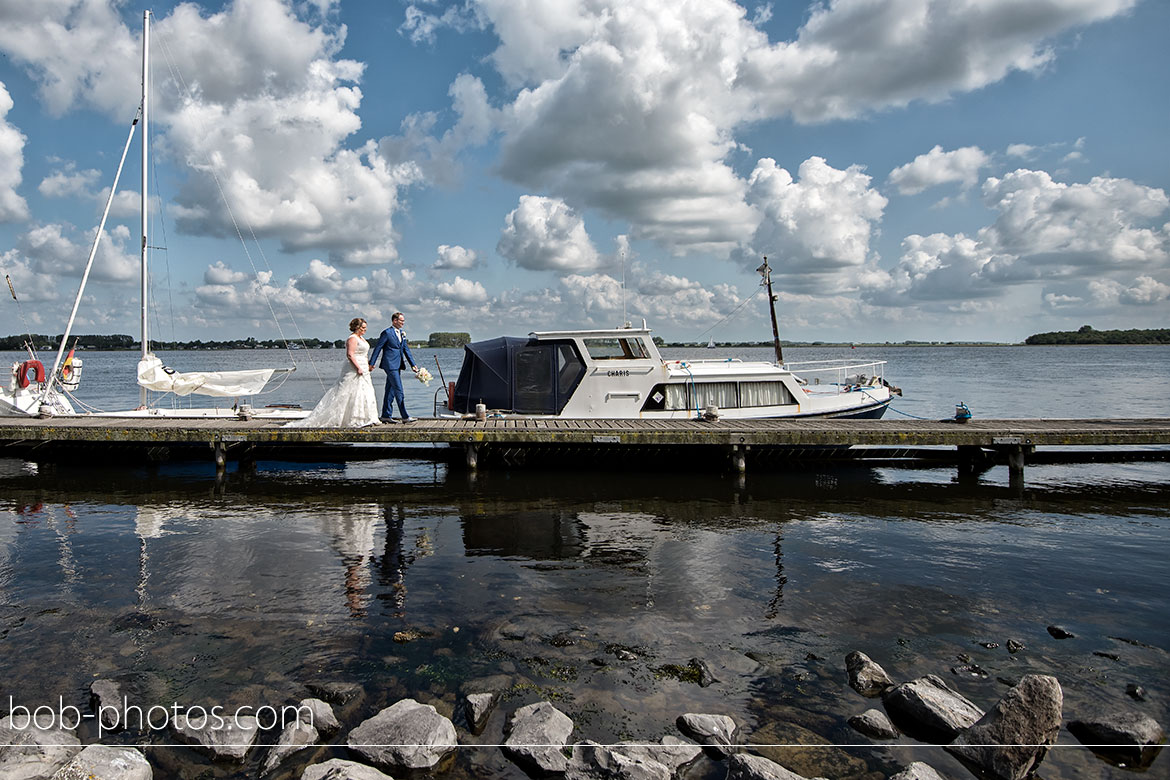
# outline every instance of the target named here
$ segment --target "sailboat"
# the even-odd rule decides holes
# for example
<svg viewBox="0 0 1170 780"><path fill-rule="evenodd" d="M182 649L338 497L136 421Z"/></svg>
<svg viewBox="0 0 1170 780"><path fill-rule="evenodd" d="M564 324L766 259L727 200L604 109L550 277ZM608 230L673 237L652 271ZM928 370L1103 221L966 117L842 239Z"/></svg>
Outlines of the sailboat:
<svg viewBox="0 0 1170 780"><path fill-rule="evenodd" d="M232 409L220 407L167 409L150 406L150 391L185 396L192 394L237 399L258 395L274 375L292 372L296 367L219 371L175 371L150 351L148 314L149 302L148 232L149 172L149 31L151 11L145 11L143 18L142 85L140 106L130 128L118 167L52 370L46 372L32 345L28 345L29 359L13 366L12 377L7 388L0 388L0 415L31 416L77 415L67 396L79 385L81 362L71 349L68 359L63 357L104 229L135 130L139 128L141 139L141 354L137 369L137 381L140 388L140 405L134 410L91 413L96 416L173 417L258 417L287 419L304 416L307 412L296 408L278 407L253 410L238 401Z"/></svg>

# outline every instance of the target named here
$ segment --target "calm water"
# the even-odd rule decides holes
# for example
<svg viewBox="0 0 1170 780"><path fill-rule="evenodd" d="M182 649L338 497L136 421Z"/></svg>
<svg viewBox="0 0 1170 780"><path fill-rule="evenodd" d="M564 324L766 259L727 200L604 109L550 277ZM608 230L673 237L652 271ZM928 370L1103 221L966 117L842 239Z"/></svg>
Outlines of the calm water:
<svg viewBox="0 0 1170 780"><path fill-rule="evenodd" d="M572 740L659 740L682 712L726 713L741 724L747 743L828 746L759 748L800 774L845 778L884 778L912 760L926 760L947 777L971 776L942 750L906 739L873 744L847 726L846 719L876 705L848 688L843 657L864 650L899 681L934 672L986 710L1005 692L1005 681L1030 672L1056 675L1063 687L1065 721L1111 709L1137 709L1170 726L1170 632L1166 555L1170 534L1170 463L1029 467L1023 491L1011 488L1004 467L961 485L951 471L865 468L731 475L487 472L475 477L427 462L396 461L336 467L262 463L255 474L232 473L217 486L210 463L145 468L52 466L0 460L0 695L29 708L62 700L83 709L95 677L121 678L142 702L198 706L281 705L305 697L312 682L358 682L366 693L338 710L345 730L408 695L453 714L460 690L489 687L507 694L481 736L459 729L461 743L500 743L507 715L523 704L549 698L577 724ZM894 409L916 417L949 417L960 399L979 417L1170 416L1170 348L1157 347L1057 348L786 349L788 360L887 357L886 377L906 390ZM81 397L103 409L133 403L133 353L87 353ZM300 352L295 376L264 402L314 402L337 373L341 351ZM254 777L262 748L243 765L214 765L183 748L151 747L157 777ZM1097 759L1064 731L1039 771L1045 779L1131 776ZM167 354L163 359L180 369L288 364L288 352ZM445 777L525 777L493 747L462 749ZM408 380L408 409L429 415L440 366L448 381L457 374L460 351L414 351L437 378L429 388ZM324 747L298 754L277 777L298 777L304 762L345 755L345 748ZM701 688L674 673L697 657L719 681ZM169 732L133 731L104 740L157 745L174 741ZM723 777L724 767L704 758L690 777ZM1056 641L1044 629L1058 623L1077 636ZM1126 696L1128 682L1145 687L1147 702ZM1144 776L1168 776L1163 755ZM1010 637L1028 646L1013 656L1003 648ZM987 676L961 671L975 663ZM78 736L95 738L88 722Z"/></svg>

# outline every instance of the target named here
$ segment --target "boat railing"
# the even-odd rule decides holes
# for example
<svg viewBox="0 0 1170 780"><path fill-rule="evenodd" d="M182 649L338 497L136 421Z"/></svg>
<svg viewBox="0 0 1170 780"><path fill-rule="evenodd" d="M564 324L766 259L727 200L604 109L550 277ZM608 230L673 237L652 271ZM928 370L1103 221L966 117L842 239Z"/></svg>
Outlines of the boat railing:
<svg viewBox="0 0 1170 780"><path fill-rule="evenodd" d="M883 380L885 360L856 363L840 360L823 360L784 363L784 368L795 374L799 374L802 381L809 384L810 379L804 378L812 374L811 383L835 385L841 387L863 384L874 378Z"/></svg>

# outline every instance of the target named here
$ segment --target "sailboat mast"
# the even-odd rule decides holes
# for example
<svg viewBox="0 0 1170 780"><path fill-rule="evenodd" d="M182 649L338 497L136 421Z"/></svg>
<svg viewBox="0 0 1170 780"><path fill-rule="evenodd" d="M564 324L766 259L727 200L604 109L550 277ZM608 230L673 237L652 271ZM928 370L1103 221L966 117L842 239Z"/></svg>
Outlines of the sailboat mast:
<svg viewBox="0 0 1170 780"><path fill-rule="evenodd" d="M148 110L149 92L149 26L150 10L145 10L143 20L142 81L141 112L142 116L141 139L141 263L141 355L144 359L149 353L148 326L148 258L147 254L148 234L148 189L149 167L149 114ZM144 407L148 400L148 391L144 386L140 391L140 402Z"/></svg>

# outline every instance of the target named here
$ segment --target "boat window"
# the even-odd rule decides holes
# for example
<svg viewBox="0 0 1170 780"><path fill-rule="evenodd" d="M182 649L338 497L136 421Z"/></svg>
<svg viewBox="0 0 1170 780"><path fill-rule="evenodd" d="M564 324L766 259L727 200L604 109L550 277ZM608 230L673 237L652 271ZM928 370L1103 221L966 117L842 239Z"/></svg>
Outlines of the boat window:
<svg viewBox="0 0 1170 780"><path fill-rule="evenodd" d="M665 386L666 396L664 408L668 410L683 410L692 408L689 402L687 386L682 384L669 384Z"/></svg>
<svg viewBox="0 0 1170 780"><path fill-rule="evenodd" d="M516 351L514 355L514 403L515 411L520 413L547 414L556 412L555 391L552 374L553 348L542 345L530 345Z"/></svg>
<svg viewBox="0 0 1170 780"><path fill-rule="evenodd" d="M742 407L775 406L793 404L795 400L788 389L782 382L773 381L745 382L740 384L740 399Z"/></svg>
<svg viewBox="0 0 1170 780"><path fill-rule="evenodd" d="M576 387L585 372L585 368L571 343L557 344L557 378L559 394L559 413Z"/></svg>
<svg viewBox="0 0 1170 780"><path fill-rule="evenodd" d="M594 360L635 359L644 359L650 356L641 338L627 337L619 338L587 338L583 340L590 358Z"/></svg>
<svg viewBox="0 0 1170 780"><path fill-rule="evenodd" d="M739 406L736 382L696 382L694 388L697 398L694 408L698 410L703 409L709 405L714 404L722 409L735 408Z"/></svg>
<svg viewBox="0 0 1170 780"><path fill-rule="evenodd" d="M700 410L713 403L723 409L739 407L735 382L693 383L688 382L658 385L651 394L650 400L656 400L655 393L664 395L661 408L668 410Z"/></svg>

